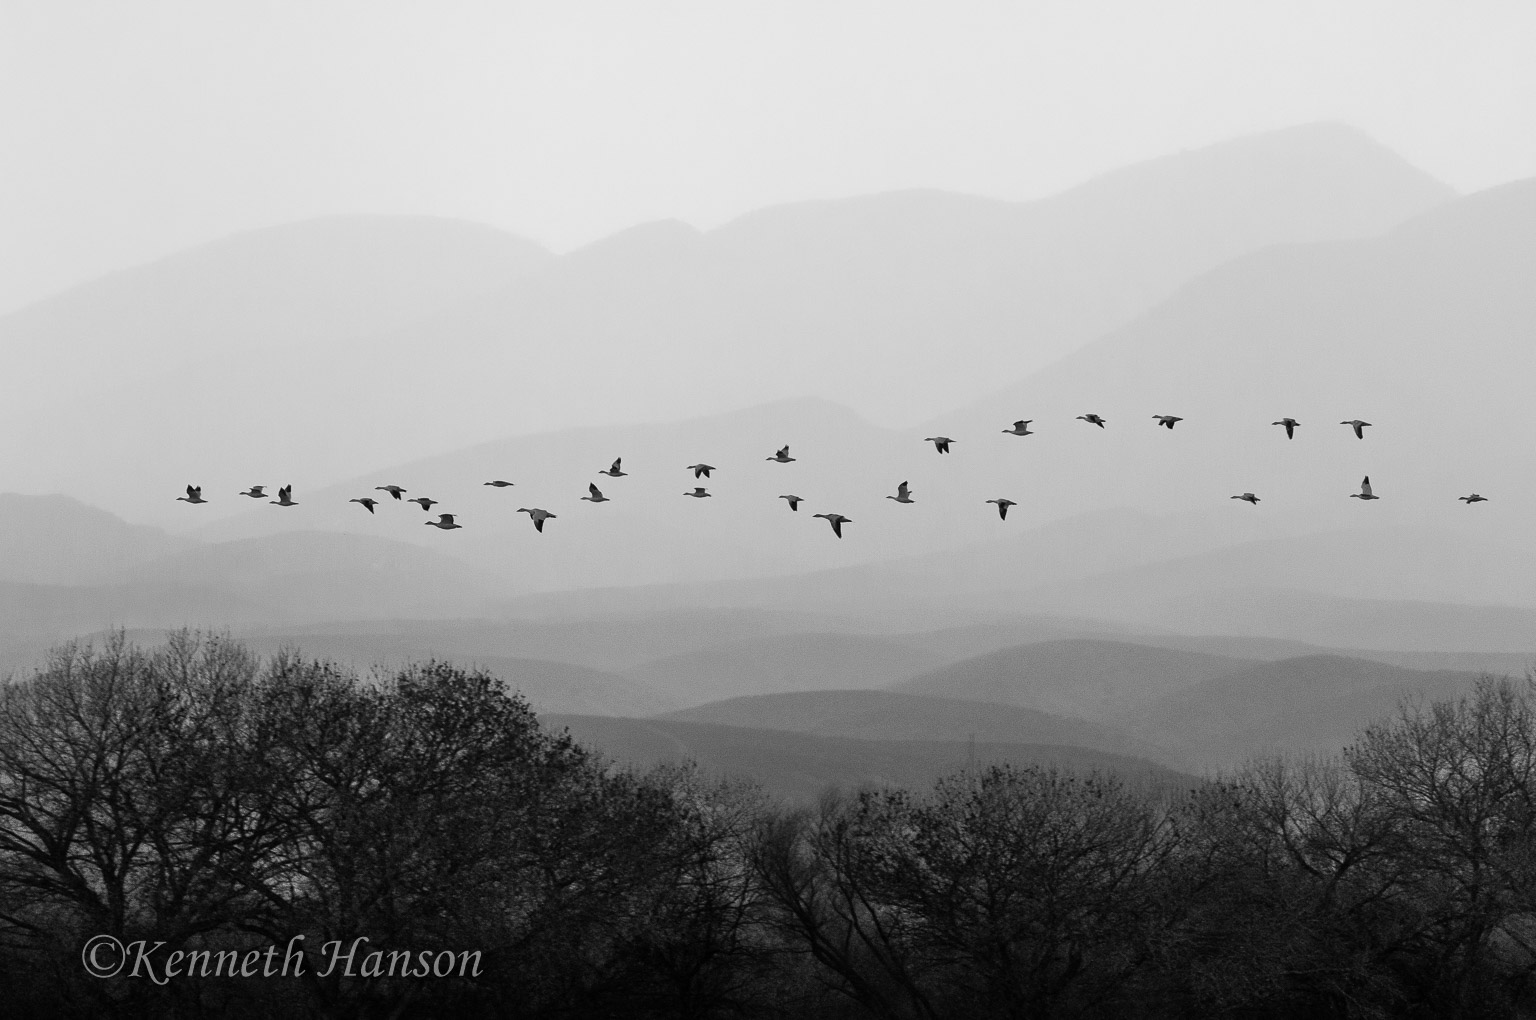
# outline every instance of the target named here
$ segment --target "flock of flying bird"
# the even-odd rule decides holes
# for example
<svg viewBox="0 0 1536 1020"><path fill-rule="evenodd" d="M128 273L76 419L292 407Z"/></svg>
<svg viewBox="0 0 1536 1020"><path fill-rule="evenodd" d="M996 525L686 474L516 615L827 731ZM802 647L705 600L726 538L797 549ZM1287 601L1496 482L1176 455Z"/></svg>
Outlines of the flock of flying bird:
<svg viewBox="0 0 1536 1020"><path fill-rule="evenodd" d="M425 496L404 500L405 487L391 484L374 487L377 491L387 492L394 500L417 503L425 512L440 502ZM523 507L516 512L528 513L536 531L542 533L545 522L558 516L544 509ZM836 537L842 538L842 525L853 521L838 513L817 513L813 517L827 519ZM461 528L452 513L439 513L439 519L423 523L445 530ZM1002 430L1006 435L1025 436L1037 434L1028 428L1034 418L1015 421L1012 428ZM187 485L186 495L176 499L193 504L207 503L200 486ZM291 484L278 489L278 498L268 502L283 507L295 506ZM908 482L901 481L895 494L885 498L904 504L913 503ZM933 436L923 441L933 443L938 454L948 454L954 439L945 436ZM686 467L696 479L709 478L715 466L700 462ZM1284 427L1287 439L1293 439L1300 422L1293 418L1285 417L1271 424ZM595 503L611 501L595 483L588 483L589 495L580 498ZM786 444L765 460L783 464L795 461ZM1361 491L1350 496L1363 500L1378 500L1366 475L1361 484ZM1005 497L984 501L996 505L1000 518L1006 520L1007 510L1017 503ZM1354 419L1339 423L1351 427L1357 439L1364 439L1364 428L1372 426L1370 422ZM1158 425L1171 430L1184 418L1171 415L1152 415ZM622 458L616 458L609 468L598 473L614 478L628 476L621 468ZM380 501L369 495L348 500L363 506L371 515ZM253 485L239 495L260 499L268 495L264 485ZM1107 420L1091 412L1076 418L1103 429ZM790 511L797 511L804 497L786 493L779 498L787 501ZM698 498L711 497L706 487L697 486L682 495ZM1245 492L1229 498L1257 504L1261 498L1251 492ZM1486 501L1486 497L1474 493L1457 498L1469 504ZM515 483L497 479L482 484L499 488L510 487Z"/></svg>

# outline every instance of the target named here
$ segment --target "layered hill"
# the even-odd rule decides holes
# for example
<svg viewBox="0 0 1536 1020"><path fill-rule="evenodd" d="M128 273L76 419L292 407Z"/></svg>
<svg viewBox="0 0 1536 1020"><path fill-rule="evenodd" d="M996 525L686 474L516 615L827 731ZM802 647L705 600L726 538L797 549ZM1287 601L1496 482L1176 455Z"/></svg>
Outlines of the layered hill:
<svg viewBox="0 0 1536 1020"><path fill-rule="evenodd" d="M1023 644L958 662L923 675L891 685L893 690L906 693L1017 706L1045 712L1102 720L1120 718L1158 697L1256 664L1252 660L1121 642L1076 640Z"/></svg>
<svg viewBox="0 0 1536 1020"><path fill-rule="evenodd" d="M1294 531L1411 524L1503 538L1522 535L1521 508L1536 500L1536 480L1507 468L1536 454L1536 437L1520 426L1524 382L1536 364L1529 338L1536 325L1536 295L1524 282L1536 268L1536 181L1522 181L1456 200L1371 240L1277 247L1242 257L1196 281L1146 315L999 393L933 422L952 436L982 435L1017 417L1036 418L1038 435L1021 439L1032 488L1078 507L1128 504L1163 512L1201 506L1284 519ZM1379 500L1350 500L1368 474ZM1373 423L1362 440L1340 421L1357 418ZM1284 416L1301 421L1293 440L1272 423ZM1174 431L1155 427L1154 414L1182 415ZM1104 430L1073 419L1090 411L1108 419ZM1261 497L1257 507L1228 499L1246 490ZM1473 507L1456 500L1476 490L1490 500ZM974 485L989 469L980 463L965 480Z"/></svg>
<svg viewBox="0 0 1536 1020"><path fill-rule="evenodd" d="M667 713L658 719L795 732L821 736L868 740L926 741L977 741L990 744L1054 744L1153 759L1177 767L1186 763L1163 749L1135 738L1122 729L1011 705L874 690L835 690L770 694L732 698Z"/></svg>
<svg viewBox="0 0 1536 1020"><path fill-rule="evenodd" d="M949 658L889 636L861 634L797 633L719 643L681 654L652 660L627 671L624 675L672 693L682 705L693 705L725 697L783 692L878 688L949 662Z"/></svg>
<svg viewBox="0 0 1536 1020"><path fill-rule="evenodd" d="M152 527L131 524L106 511L63 495L29 496L8 492L0 493L0 580L41 584L67 585L118 580L127 570L166 555L194 547L195 543Z"/></svg>
<svg viewBox="0 0 1536 1020"><path fill-rule="evenodd" d="M998 763L1114 773L1130 784L1164 790L1187 789L1196 782L1193 776L1140 759L1063 745L901 740L862 740L813 736L801 733L677 721L552 714L540 720L553 729L567 729L579 741L618 762L645 768L665 763L696 761L708 776L758 783L767 793L809 806L831 787L850 792L863 787L894 786L922 790L937 779L967 767Z"/></svg>
<svg viewBox="0 0 1536 1020"><path fill-rule="evenodd" d="M1238 255L1278 243L1366 236L1447 201L1450 192L1359 133L1324 125L1247 138L1125 169L1047 200L1017 204L935 193L906 193L770 208L703 235L665 223L638 229L554 260L505 236L488 245L456 228L445 259L398 231L385 243L360 227L324 265L359 270L358 285L289 286L251 250L283 249L251 236L74 291L0 321L0 377L21 381L6 403L17 414L48 414L52 434L0 461L0 470L28 491L64 491L156 523L174 519L164 499L189 482L218 489L261 481L312 490L355 473L499 435L715 412L808 393L841 400L881 421L917 421L1122 325L1190 280ZM331 292L384 295L370 308L310 309ZM422 253L375 272L369 259L347 254L371 249ZM91 377L71 382L65 365L89 361ZM458 292L414 280L464 280ZM290 244L296 261L320 244Z"/></svg>
<svg viewBox="0 0 1536 1020"><path fill-rule="evenodd" d="M132 570L128 575L136 581L166 584L191 584L235 590L272 607L279 619L291 622L377 619L381 618L438 619L493 616L506 592L498 579L442 554L386 538L307 531L296 531L258 538L212 543L163 557Z"/></svg>
<svg viewBox="0 0 1536 1020"><path fill-rule="evenodd" d="M1415 599L1462 600L1478 585L1457 544L1483 565L1504 545L1529 546L1521 507L1536 504L1536 480L1507 467L1536 458L1536 435L1517 424L1522 382L1536 366L1528 337L1536 327L1536 293L1524 283L1536 268L1536 181L1462 198L1371 240L1283 246L1237 260L1199 279L1147 314L999 396L908 433L877 428L834 406L811 401L768 406L649 431L596 428L498 444L505 463L528 463L545 496L587 516L577 497L613 453L638 448L645 478L675 470L674 482L649 491L618 541L592 535L589 559L579 555L523 573L532 587L595 587L831 568L956 548L1060 521L1062 532L1032 536L1021 560L980 548L974 560L910 564L907 580L857 576L840 592L847 601L953 589L1017 590L1242 543L1324 532L1421 527L1447 536L1421 545ZM806 508L853 518L843 542L815 541L775 499L788 491L806 497ZM697 457L722 468L705 507L680 507L686 465ZM449 464L474 489L470 455L401 466L447 486ZM1511 567L1473 597L1492 604L1525 597ZM938 457L921 439L938 433L956 438L952 454ZM1323 593L1358 598L1364 572ZM917 503L903 507L884 499L905 479ZM1014 418L1034 418L1035 436L1001 434ZM783 442L792 442L793 465L762 463ZM1004 522L984 500L1004 497L1018 502ZM1373 424L1362 440L1338 422L1359 416ZM1129 507L1147 517L1096 520L1091 514ZM641 491L639 470L614 488L620 498ZM1302 421L1294 440L1271 423L1284 415ZM1249 587L1292 586L1261 572L1247 577ZM1074 419L1095 408L1109 420L1104 430ZM1380 499L1351 500L1368 474ZM1157 412L1184 417L1172 432L1152 422ZM1259 493L1257 506L1229 498L1246 490ZM1456 499L1475 490L1489 498L1473 506ZM1328 558L1322 539L1313 561Z"/></svg>
<svg viewBox="0 0 1536 1020"><path fill-rule="evenodd" d="M1459 528L1400 527L1392 524L1240 543L1209 551L992 595L1021 610L1087 613L1136 629L1288 639L1324 646L1411 651L1519 652L1535 648L1530 629L1536 615L1536 555L1519 536L1477 534L1478 522L1463 519Z"/></svg>
<svg viewBox="0 0 1536 1020"><path fill-rule="evenodd" d="M1259 665L1230 675L1209 679L1145 705L1129 727L1141 737L1183 750L1205 766L1230 766L1244 759L1280 753L1327 754L1339 751L1366 725L1393 718L1403 703L1452 700L1470 692L1478 674L1447 671L1417 671L1359 659L1335 656L1310 656Z"/></svg>
<svg viewBox="0 0 1536 1020"><path fill-rule="evenodd" d="M381 425L369 420L406 393L364 393L350 343L430 316L505 285L551 262L555 256L530 242L480 224L428 217L335 216L238 234L93 281L0 318L0 419L8 434L27 434L30 441L0 451L0 469L10 487L29 492L64 491L130 516L226 469L242 477L288 470L301 479L319 463L343 463L348 450L366 455ZM396 450L436 450L437 441L383 424L384 434ZM162 481L167 474L181 478L168 495ZM332 410L363 410L358 419Z"/></svg>
<svg viewBox="0 0 1536 1020"><path fill-rule="evenodd" d="M500 579L441 553L380 537L295 531L252 539L207 543L172 537L154 528L130 525L114 515L64 497L0 494L0 498L0 638L46 643L112 627L181 627L241 628L344 620L486 618L500 615L507 592Z"/></svg>

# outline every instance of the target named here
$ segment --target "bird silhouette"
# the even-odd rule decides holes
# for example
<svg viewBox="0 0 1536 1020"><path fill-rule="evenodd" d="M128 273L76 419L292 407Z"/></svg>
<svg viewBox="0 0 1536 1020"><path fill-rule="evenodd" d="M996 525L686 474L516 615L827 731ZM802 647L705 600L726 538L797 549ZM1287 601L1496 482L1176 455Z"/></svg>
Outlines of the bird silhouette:
<svg viewBox="0 0 1536 1020"><path fill-rule="evenodd" d="M775 455L764 459L781 463L787 463L797 460L789 455L789 446L785 445L778 450Z"/></svg>
<svg viewBox="0 0 1536 1020"><path fill-rule="evenodd" d="M1357 494L1351 494L1351 498L1358 498L1364 500L1371 500L1381 498L1373 494L1371 485L1368 476L1365 476L1361 484L1361 492Z"/></svg>
<svg viewBox="0 0 1536 1020"><path fill-rule="evenodd" d="M528 513L536 531L542 533L545 521L556 518L558 516L541 508L519 508L518 512Z"/></svg>
<svg viewBox="0 0 1536 1020"><path fill-rule="evenodd" d="M910 496L908 482L904 481L898 486L896 495L888 496L886 498L905 504L915 502Z"/></svg>
<svg viewBox="0 0 1536 1020"><path fill-rule="evenodd" d="M1008 508L1016 504L1015 501L1004 498L986 500L987 503L993 503L997 505L1000 519L1006 520L1006 516Z"/></svg>
<svg viewBox="0 0 1536 1020"><path fill-rule="evenodd" d="M840 514L833 513L829 514L815 514L814 517L823 518L828 520L836 537L840 539L842 535L841 525L845 523L851 523L851 519L847 518Z"/></svg>
<svg viewBox="0 0 1536 1020"><path fill-rule="evenodd" d="M186 488L186 496L176 497L177 501L184 501L194 504L199 504L209 502L201 497L201 486L188 485Z"/></svg>
<svg viewBox="0 0 1536 1020"><path fill-rule="evenodd" d="M1015 422L1013 428L1001 430L1004 433L1018 436L1022 436L1034 434L1027 426L1034 420L1019 420Z"/></svg>
<svg viewBox="0 0 1536 1020"><path fill-rule="evenodd" d="M1288 439L1293 439L1295 430L1300 424L1297 420L1289 417L1285 417L1278 421L1272 422L1272 425L1279 425L1284 427Z"/></svg>
<svg viewBox="0 0 1536 1020"><path fill-rule="evenodd" d="M1371 427L1371 423L1356 419L1353 420L1343 421L1339 423L1351 426L1357 438L1363 439L1363 427Z"/></svg>
<svg viewBox="0 0 1536 1020"><path fill-rule="evenodd" d="M269 500L270 504L282 506L292 506L298 504L291 499L292 484L278 488L278 500Z"/></svg>
<svg viewBox="0 0 1536 1020"><path fill-rule="evenodd" d="M440 502L427 497L416 497L407 501L419 504L423 510L430 510L431 505L435 505Z"/></svg>
<svg viewBox="0 0 1536 1020"><path fill-rule="evenodd" d="M241 491L239 495L255 498L265 498L266 494L264 490L264 485L253 485L247 490Z"/></svg>
<svg viewBox="0 0 1536 1020"><path fill-rule="evenodd" d="M614 477L625 477L627 473L621 470L621 462L622 458L616 458L609 469L603 471L599 471L599 473Z"/></svg>
<svg viewBox="0 0 1536 1020"><path fill-rule="evenodd" d="M362 497L360 498L354 498L349 500L350 502L359 503L371 514L375 513L375 508L378 501L370 497Z"/></svg>
<svg viewBox="0 0 1536 1020"><path fill-rule="evenodd" d="M1487 501L1487 498L1480 495L1475 492L1467 496L1458 497L1458 499L1465 502L1469 505L1476 502Z"/></svg>
<svg viewBox="0 0 1536 1020"><path fill-rule="evenodd" d="M695 478L703 477L706 478L710 477L711 471L715 469L713 466L702 463L691 465L686 469L694 471Z"/></svg>
<svg viewBox="0 0 1536 1020"><path fill-rule="evenodd" d="M515 483L503 480L493 480L482 483L485 486L491 486L500 488L513 486Z"/></svg>
<svg viewBox="0 0 1536 1020"><path fill-rule="evenodd" d="M433 526L445 530L457 529L463 527L455 522L455 515L450 513L440 513L438 521L430 521L422 522L428 526Z"/></svg>
<svg viewBox="0 0 1536 1020"><path fill-rule="evenodd" d="M1105 420L1097 414L1088 414L1077 416L1077 419L1096 425L1102 429L1105 427Z"/></svg>
<svg viewBox="0 0 1536 1020"><path fill-rule="evenodd" d="M589 483L589 491L590 495L582 497L581 499L597 503L609 500L594 483Z"/></svg>
<svg viewBox="0 0 1536 1020"><path fill-rule="evenodd" d="M712 494L708 493L704 487L696 487L691 491L683 493L686 496L691 496L697 498L703 498L712 496Z"/></svg>
<svg viewBox="0 0 1536 1020"><path fill-rule="evenodd" d="M799 504L802 500L801 496L789 494L777 497L788 501L789 508L793 511L797 511Z"/></svg>
<svg viewBox="0 0 1536 1020"><path fill-rule="evenodd" d="M1228 498L1246 501L1256 505L1261 499L1251 492L1245 492L1240 494Z"/></svg>
<svg viewBox="0 0 1536 1020"><path fill-rule="evenodd" d="M1165 415L1154 415L1153 417L1158 421L1159 425L1163 426L1171 431L1177 422L1184 420L1183 418L1177 416Z"/></svg>
<svg viewBox="0 0 1536 1020"><path fill-rule="evenodd" d="M924 441L935 443L936 452L940 454L946 454L950 452L950 444L956 440L941 435L934 437L927 437Z"/></svg>
<svg viewBox="0 0 1536 1020"><path fill-rule="evenodd" d="M402 500L402 493L408 490L393 484L375 487L376 491L386 491L397 500Z"/></svg>

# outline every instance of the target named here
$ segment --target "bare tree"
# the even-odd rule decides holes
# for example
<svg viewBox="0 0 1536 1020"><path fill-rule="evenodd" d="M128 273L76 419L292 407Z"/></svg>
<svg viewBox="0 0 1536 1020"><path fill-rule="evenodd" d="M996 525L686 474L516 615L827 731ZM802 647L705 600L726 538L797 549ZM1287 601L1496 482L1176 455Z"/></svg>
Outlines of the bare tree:
<svg viewBox="0 0 1536 1020"><path fill-rule="evenodd" d="M247 915L254 898L243 879L269 868L285 835L268 760L252 737L250 706L244 696L257 666L245 649L225 639L181 632L152 654L136 649L118 632L99 651L73 643L56 651L45 668L0 690L0 887L6 907L2 920L10 944L37 949L97 934L165 942L171 948Z"/></svg>
<svg viewBox="0 0 1536 1020"><path fill-rule="evenodd" d="M1471 694L1452 702L1404 706L1395 721L1369 726L1344 754L1354 772L1382 796L1402 826L1410 851L1403 862L1411 871L1413 896L1425 912L1421 937L1431 949L1429 969L1447 997L1446 1006L1470 1016L1482 1008L1493 936L1518 943L1524 963L1511 969L1502 966L1504 990L1518 997L1529 991L1536 951L1530 940L1529 920L1536 906L1536 682L1482 677Z"/></svg>

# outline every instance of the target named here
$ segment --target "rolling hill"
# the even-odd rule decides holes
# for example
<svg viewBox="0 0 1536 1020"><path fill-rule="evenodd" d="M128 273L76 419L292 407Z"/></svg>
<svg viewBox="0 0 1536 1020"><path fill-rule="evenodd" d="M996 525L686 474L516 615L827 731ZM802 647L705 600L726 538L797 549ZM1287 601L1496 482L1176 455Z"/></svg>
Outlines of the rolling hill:
<svg viewBox="0 0 1536 1020"><path fill-rule="evenodd" d="M1419 528L1383 525L1254 541L1024 590L1019 602L1038 609L1087 612L1148 625L1187 630L1190 623L1207 620L1204 601L1211 591L1260 587L1305 591L1336 598L1536 606L1536 551L1519 542L1448 528ZM1190 599L1202 605L1197 613L1183 606ZM1273 632L1261 629L1244 632L1265 635Z"/></svg>
<svg viewBox="0 0 1536 1020"><path fill-rule="evenodd" d="M217 473L232 470L242 488L261 475L275 488L279 472L302 482L319 464L333 467L369 450L381 435L393 451L438 449L438 443L407 419L397 428L377 411L404 395L357 393L362 363L347 364L357 339L394 329L503 286L555 259L533 243L480 224L431 217L335 216L238 234L93 281L0 318L0 421L8 432L24 430L34 439L0 453L0 471L10 487L33 493L60 491L131 516L172 522L164 503L189 483L217 486ZM359 417L325 412L350 401L359 406ZM180 479L169 489L158 482L170 476ZM313 428L317 412L327 427Z"/></svg>
<svg viewBox="0 0 1536 1020"><path fill-rule="evenodd" d="M1417 671L1359 659L1334 656L1308 656L1259 665L1225 676L1212 678L1144 705L1129 728L1144 738L1178 748L1205 765L1231 765L1245 758L1281 752L1326 754L1339 751L1366 724L1391 718L1405 699L1450 700L1470 691L1477 674L1442 671Z"/></svg>
<svg viewBox="0 0 1536 1020"><path fill-rule="evenodd" d="M0 494L0 580L59 585L87 584L121 580L123 572L162 556L191 548L195 543L152 527L129 524L117 516L64 495L30 496L7 492Z"/></svg>
<svg viewBox="0 0 1536 1020"><path fill-rule="evenodd" d="M1132 785L1178 790L1193 786L1196 778L1143 760L1059 745L1002 744L931 741L883 741L820 737L798 733L674 721L570 715L541 716L541 723L555 730L568 729L575 739L619 762L645 768L667 762L696 761L707 775L755 782L770 794L801 804L813 804L825 790L835 787L847 791L866 786L895 786L921 790L938 778L974 764L980 766L1000 762L1087 771L1111 771Z"/></svg>
<svg viewBox="0 0 1536 1020"><path fill-rule="evenodd" d="M1518 544L1525 531L1520 508L1536 503L1536 480L1507 468L1536 456L1536 437L1520 425L1524 381L1536 366L1529 338L1536 325L1536 294L1524 283L1536 269L1536 179L1460 198L1372 239L1279 246L1241 257L1200 278L1133 322L995 394L931 422L954 437L983 433L1019 416L1039 419L1027 460L1032 491L1057 496L1078 507L1128 505L1163 513L1202 507L1283 520L1285 534L1391 526L1431 528ZM1348 498L1368 474L1381 498L1368 504ZM1362 441L1339 421L1358 417L1375 424ZM1293 441L1271 423L1284 415L1302 422ZM1149 420L1158 413L1185 417L1171 433ZM1090 410L1107 418L1105 430L1072 419ZM1457 498L1478 490L1490 501L1470 508ZM1244 490L1260 495L1258 507L1228 500Z"/></svg>
<svg viewBox="0 0 1536 1020"><path fill-rule="evenodd" d="M296 649L304 658L335 661L366 675L376 667L388 671L414 662L449 661L467 669L482 669L502 679L513 690L525 697L536 712L621 716L646 716L673 709L678 703L665 693L628 678L573 663L514 656L448 650L427 641L374 642L354 636L299 635L268 629L261 632L243 632L236 635L259 654L270 655L284 648Z"/></svg>
<svg viewBox="0 0 1536 1020"><path fill-rule="evenodd" d="M650 661L626 671L625 675L673 693L681 705L692 705L732 696L797 691L881 687L940 666L950 660L896 639L876 635L821 633L798 633L732 641Z"/></svg>
<svg viewBox="0 0 1536 1020"><path fill-rule="evenodd" d="M180 583L147 581L143 582L76 586L0 582L0 667L23 668L29 664L5 649L14 643L26 649L30 659L45 646L112 628L179 628L185 626L217 629L270 624L282 618L281 610L235 592Z"/></svg>
<svg viewBox="0 0 1536 1020"><path fill-rule="evenodd" d="M440 553L384 538L297 530L259 538L212 543L157 558L130 571L131 580L168 584L192 584L229 590L270 607L273 618L291 623L389 618L453 618L494 616L506 592L497 578Z"/></svg>
<svg viewBox="0 0 1536 1020"><path fill-rule="evenodd" d="M891 685L892 690L912 694L1003 704L1100 721L1129 717L1143 704L1159 696L1253 665L1253 661L1203 653L1110 641L1064 640L1021 645L958 662L915 678Z"/></svg>
<svg viewBox="0 0 1536 1020"><path fill-rule="evenodd" d="M1188 761L1112 727L1010 705L873 690L832 690L769 694L732 698L667 713L659 719L796 732L828 737L843 737L863 740L970 741L993 744L1054 744L1146 758L1179 768Z"/></svg>
<svg viewBox="0 0 1536 1020"><path fill-rule="evenodd" d="M1130 167L1046 200L1018 204L925 191L772 207L701 235L676 225L650 225L555 259L513 238L462 225L336 222L241 237L69 292L0 320L0 379L71 380L68 391L23 382L0 394L16 417L49 414L49 434L0 458L0 472L24 491L63 491L139 520L171 525L187 519L161 497L193 481L217 491L258 481L312 491L347 477L497 436L712 413L808 394L838 400L882 421L910 423L1033 370L1131 319L1202 273L1271 244L1369 236L1450 199L1450 191L1356 131L1315 124L1234 141ZM88 378L61 369L80 361L91 365ZM939 337L946 356L929 356Z"/></svg>

